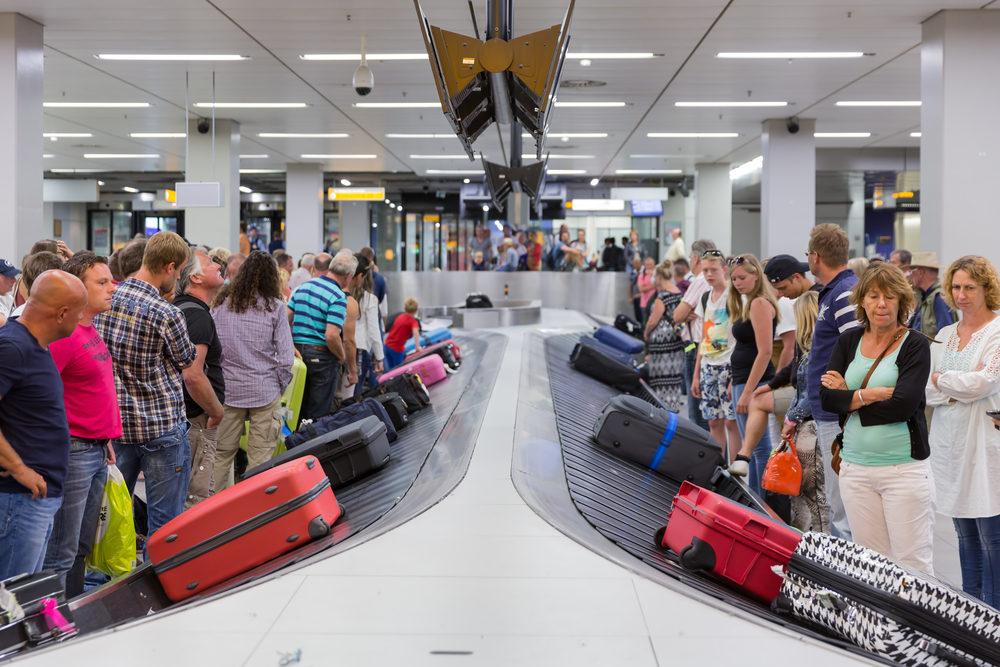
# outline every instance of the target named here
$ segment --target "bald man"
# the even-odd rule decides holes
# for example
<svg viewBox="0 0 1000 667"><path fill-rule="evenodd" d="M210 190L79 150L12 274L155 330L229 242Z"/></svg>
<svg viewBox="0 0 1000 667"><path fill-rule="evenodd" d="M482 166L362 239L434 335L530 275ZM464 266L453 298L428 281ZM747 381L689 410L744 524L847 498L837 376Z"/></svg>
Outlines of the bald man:
<svg viewBox="0 0 1000 667"><path fill-rule="evenodd" d="M35 281L21 317L0 327L0 434L0 507L4 507L4 530L0 537L0 580L26 573L33 574L41 570L55 515L62 503L63 487L68 472L70 449L70 435L63 397L63 383L48 348L51 343L71 335L79 323L88 301L87 290L78 278L59 269L43 272Z"/></svg>

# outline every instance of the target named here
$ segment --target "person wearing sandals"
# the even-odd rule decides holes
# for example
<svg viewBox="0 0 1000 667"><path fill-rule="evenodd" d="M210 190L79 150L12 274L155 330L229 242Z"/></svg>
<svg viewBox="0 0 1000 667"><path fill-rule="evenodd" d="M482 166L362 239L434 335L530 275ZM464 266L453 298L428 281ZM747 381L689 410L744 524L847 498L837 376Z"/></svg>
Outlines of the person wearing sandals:
<svg viewBox="0 0 1000 667"><path fill-rule="evenodd" d="M965 256L955 261L945 272L943 294L948 306L962 311L960 323L942 327L936 337L943 345L933 347L931 375L926 387L928 404L935 407L930 436L931 464L937 484L938 511L952 519L957 533L964 592L1000 609L1000 486L996 477L1000 467L1000 434L986 412L1000 408L1000 319L993 311L1000 309L1000 275L989 261L979 256Z"/></svg>
<svg viewBox="0 0 1000 667"><path fill-rule="evenodd" d="M820 399L824 410L839 415L843 429L841 449L834 454L834 471L839 473L842 498L855 542L933 577L933 547L936 501L925 414L925 389L931 369L930 341L925 335L906 329L916 299L903 271L887 262L871 264L851 293L850 302L862 327L842 334L834 346L826 372L821 378Z"/></svg>

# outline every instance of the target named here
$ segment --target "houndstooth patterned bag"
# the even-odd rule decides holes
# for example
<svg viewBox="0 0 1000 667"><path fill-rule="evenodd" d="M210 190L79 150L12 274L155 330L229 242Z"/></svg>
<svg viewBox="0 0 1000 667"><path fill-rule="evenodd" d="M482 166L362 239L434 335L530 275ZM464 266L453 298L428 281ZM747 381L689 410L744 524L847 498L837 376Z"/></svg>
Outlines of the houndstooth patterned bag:
<svg viewBox="0 0 1000 667"><path fill-rule="evenodd" d="M1000 612L933 578L900 565L876 552L845 540L819 533L805 533L789 566L776 606L781 610L825 627L848 639L854 644L906 666L946 667L957 664L988 665L996 663L996 655L1000 655Z"/></svg>

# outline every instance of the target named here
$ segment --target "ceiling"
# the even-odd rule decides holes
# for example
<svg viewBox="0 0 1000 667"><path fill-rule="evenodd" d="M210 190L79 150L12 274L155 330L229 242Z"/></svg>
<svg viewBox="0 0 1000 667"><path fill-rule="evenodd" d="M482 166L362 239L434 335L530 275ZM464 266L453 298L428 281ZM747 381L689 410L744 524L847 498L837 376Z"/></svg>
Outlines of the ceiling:
<svg viewBox="0 0 1000 667"><path fill-rule="evenodd" d="M46 168L176 172L184 169L184 139L132 139L131 132L183 132L185 128L185 73L190 75L190 103L211 101L213 70L218 102L302 102L311 106L298 109L218 109L217 115L241 122L241 153L269 156L241 161L244 168L283 169L290 162L320 162L325 170L367 183L394 174L455 181L463 176L427 176L427 169L479 169L466 159L418 159L414 155L461 155L455 139L390 139L385 134L447 134L450 126L438 109L358 109L354 102L434 102L437 98L427 61L370 61L376 84L370 96L359 99L350 83L357 62L305 61L302 53L359 53L362 34L371 53L413 53L425 50L411 0L172 0L0 0L0 12L19 12L45 25L45 102L150 102L151 107L135 109L45 109L45 132L93 132L93 138L45 141ZM822 0L577 0L571 31L570 52L652 52L663 56L642 60L595 60L586 68L577 60L566 61L563 78L603 81L604 87L560 90L559 101L621 101L625 108L556 108L551 116L550 133L608 133L608 138L549 139L551 155L586 156L551 160L549 168L586 170L585 178L615 179L617 169L681 169L689 175L698 162L743 163L760 155L760 122L775 115L815 118L818 132L872 132L865 139L817 139L817 147L918 147L920 108L836 108L837 100L920 100L920 23L940 10L980 8L985 0L875 0L855 4ZM560 23L569 0L515 0L515 36ZM827 60L728 60L715 57L721 51L864 51L864 58ZM432 25L472 35L468 5L462 0L426 0L421 4ZM241 54L251 59L237 62L132 62L97 60L97 53ZM708 109L675 107L675 101L788 101L787 108ZM474 146L496 162L510 150L509 131L493 127ZM736 139L648 139L648 132L738 132ZM264 139L261 133L348 133L343 139ZM82 158L84 153L159 153L160 158L95 160ZM302 154L375 154L375 159L307 160ZM485 2L475 2L479 23L484 28ZM618 176L623 181L660 176Z"/></svg>

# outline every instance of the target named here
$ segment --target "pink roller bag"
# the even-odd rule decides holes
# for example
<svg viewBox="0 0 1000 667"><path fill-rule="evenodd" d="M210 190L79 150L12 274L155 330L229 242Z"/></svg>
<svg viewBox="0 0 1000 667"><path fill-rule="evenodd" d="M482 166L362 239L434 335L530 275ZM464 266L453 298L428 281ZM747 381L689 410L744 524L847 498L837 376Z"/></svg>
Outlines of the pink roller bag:
<svg viewBox="0 0 1000 667"><path fill-rule="evenodd" d="M384 374L380 378L380 383L407 372L417 375L425 386L429 387L445 379L447 375L444 363L441 357L437 355L431 355L399 366Z"/></svg>

